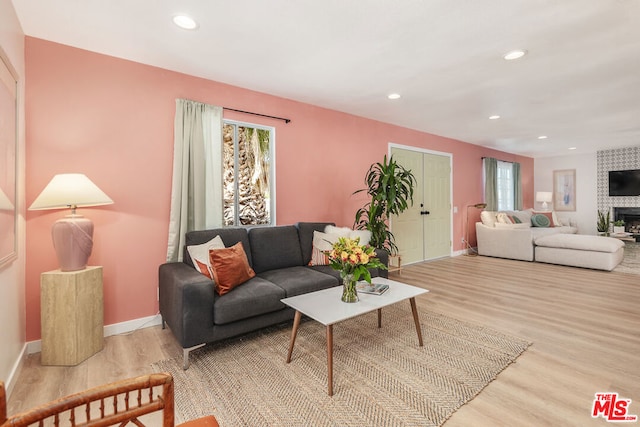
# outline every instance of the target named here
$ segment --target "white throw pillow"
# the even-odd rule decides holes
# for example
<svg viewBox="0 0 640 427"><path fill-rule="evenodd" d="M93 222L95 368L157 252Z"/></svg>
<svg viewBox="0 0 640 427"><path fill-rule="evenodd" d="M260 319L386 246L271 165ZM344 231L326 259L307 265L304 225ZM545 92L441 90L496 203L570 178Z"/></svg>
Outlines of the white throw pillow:
<svg viewBox="0 0 640 427"><path fill-rule="evenodd" d="M509 217L506 212L498 212L496 215L496 224L513 224L513 221Z"/></svg>
<svg viewBox="0 0 640 427"><path fill-rule="evenodd" d="M331 250L333 245L341 236L337 234L332 234L314 231L313 235L312 252L311 260L308 264L312 266L317 265L329 265L329 260L325 252Z"/></svg>
<svg viewBox="0 0 640 427"><path fill-rule="evenodd" d="M325 233L318 231L313 231L313 246L321 250L326 251L331 250L334 243L337 242L338 238L343 236L337 234Z"/></svg>
<svg viewBox="0 0 640 427"><path fill-rule="evenodd" d="M327 225L324 230L324 233L337 235L340 237L349 237L349 235L352 231L352 229L348 227L338 227L330 225Z"/></svg>
<svg viewBox="0 0 640 427"><path fill-rule="evenodd" d="M368 230L353 230L348 227L338 227L330 225L327 225L324 230L325 233L328 234L338 235L340 237L347 237L353 239L360 237L360 242L359 240L360 245L366 245L370 243L371 237L371 232Z"/></svg>
<svg viewBox="0 0 640 427"><path fill-rule="evenodd" d="M353 239L358 238L360 239L359 242L360 245L368 245L371 239L372 234L371 231L367 230L354 230L350 232L349 237Z"/></svg>
<svg viewBox="0 0 640 427"><path fill-rule="evenodd" d="M224 249L225 247L224 243L219 235L209 241L204 244L187 246L187 250L190 256L194 266L199 272L213 280L213 274L210 263L209 250L212 249Z"/></svg>
<svg viewBox="0 0 640 427"><path fill-rule="evenodd" d="M480 214L480 218L483 225L490 227L495 227L496 219L496 212L494 211L482 211Z"/></svg>

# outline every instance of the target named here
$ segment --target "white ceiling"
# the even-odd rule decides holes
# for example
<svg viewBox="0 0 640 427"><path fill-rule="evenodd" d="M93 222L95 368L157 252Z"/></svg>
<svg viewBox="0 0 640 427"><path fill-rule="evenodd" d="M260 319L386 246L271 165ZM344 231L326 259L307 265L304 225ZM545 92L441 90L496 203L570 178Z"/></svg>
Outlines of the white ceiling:
<svg viewBox="0 0 640 427"><path fill-rule="evenodd" d="M592 152L600 149L640 145L640 0L229 0L12 0L26 35L193 75L513 153L535 157ZM175 27L171 18L178 13L188 14L199 22L199 29L189 32ZM529 54L520 60L506 62L501 55L515 48L526 49ZM403 96L394 102L386 98L393 91ZM500 120L487 120L493 114L501 115ZM548 140L537 140L539 135L548 135Z"/></svg>

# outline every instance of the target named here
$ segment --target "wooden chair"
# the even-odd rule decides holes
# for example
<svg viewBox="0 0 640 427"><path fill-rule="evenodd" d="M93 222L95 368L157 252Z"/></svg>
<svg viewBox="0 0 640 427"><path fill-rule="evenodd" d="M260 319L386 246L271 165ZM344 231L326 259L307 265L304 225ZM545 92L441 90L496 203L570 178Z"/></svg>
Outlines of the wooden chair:
<svg viewBox="0 0 640 427"><path fill-rule="evenodd" d="M131 423L139 427L150 426L174 427L174 385L172 375L165 373L155 373L100 386L53 401L19 414L9 417L7 415L6 393L4 384L0 381L0 427L37 425L101 427L117 425L123 427ZM181 424L180 427L220 427L213 415ZM162 410L162 421L145 424L139 420L139 417Z"/></svg>

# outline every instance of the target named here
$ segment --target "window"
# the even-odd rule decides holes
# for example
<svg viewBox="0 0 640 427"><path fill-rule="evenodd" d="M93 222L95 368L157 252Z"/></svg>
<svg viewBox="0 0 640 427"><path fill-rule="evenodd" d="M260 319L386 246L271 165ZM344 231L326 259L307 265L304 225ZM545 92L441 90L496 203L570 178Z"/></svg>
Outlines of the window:
<svg viewBox="0 0 640 427"><path fill-rule="evenodd" d="M509 162L497 161L497 192L498 210L514 210L514 183L513 164Z"/></svg>
<svg viewBox="0 0 640 427"><path fill-rule="evenodd" d="M223 120L223 165L222 169L223 177L223 225L228 226L236 226L270 224L275 224L274 175L274 129L245 123Z"/></svg>

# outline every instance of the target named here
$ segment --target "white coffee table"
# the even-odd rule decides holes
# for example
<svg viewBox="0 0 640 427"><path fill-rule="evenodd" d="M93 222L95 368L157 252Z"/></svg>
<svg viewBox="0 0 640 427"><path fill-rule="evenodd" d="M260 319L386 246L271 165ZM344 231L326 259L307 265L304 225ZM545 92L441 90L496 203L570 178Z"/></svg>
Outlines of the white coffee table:
<svg viewBox="0 0 640 427"><path fill-rule="evenodd" d="M381 328L381 314L382 308L409 299L420 346L423 346L423 341L416 304L415 297L428 292L428 290L384 278L374 278L373 281L377 283L385 283L389 285L389 289L381 295L374 295L358 293L359 301L355 303L345 303L341 301L342 286L335 287L280 300L296 310L286 363L290 363L298 328L303 314L317 321L326 326L328 377L328 395L333 396L333 325L342 321L376 310L378 314L378 327Z"/></svg>

